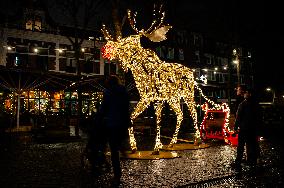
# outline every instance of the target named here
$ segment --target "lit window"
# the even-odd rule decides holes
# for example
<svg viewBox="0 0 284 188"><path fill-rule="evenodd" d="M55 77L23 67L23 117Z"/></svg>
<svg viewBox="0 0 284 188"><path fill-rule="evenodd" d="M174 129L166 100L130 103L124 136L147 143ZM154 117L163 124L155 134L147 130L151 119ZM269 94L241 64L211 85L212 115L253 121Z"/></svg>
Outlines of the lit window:
<svg viewBox="0 0 284 188"><path fill-rule="evenodd" d="M32 20L27 20L26 25L26 29L28 30L32 30L33 25Z"/></svg>
<svg viewBox="0 0 284 188"><path fill-rule="evenodd" d="M41 20L38 16L35 20L35 22L34 29L38 31L41 31Z"/></svg>
<svg viewBox="0 0 284 188"><path fill-rule="evenodd" d="M248 58L251 58L251 52L248 52Z"/></svg>

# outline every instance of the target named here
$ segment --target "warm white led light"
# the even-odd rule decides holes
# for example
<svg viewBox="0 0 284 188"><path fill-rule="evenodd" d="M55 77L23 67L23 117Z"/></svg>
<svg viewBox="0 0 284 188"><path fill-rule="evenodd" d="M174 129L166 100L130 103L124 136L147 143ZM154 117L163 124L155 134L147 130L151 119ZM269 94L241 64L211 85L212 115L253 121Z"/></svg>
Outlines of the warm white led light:
<svg viewBox="0 0 284 188"><path fill-rule="evenodd" d="M183 112L181 108L181 100L186 104L192 117L195 130L195 144L201 143L200 133L197 121L196 105L194 98L194 90L196 86L201 93L201 94L209 103L214 105L215 107L222 108L204 96L201 90L194 81L194 77L193 70L180 64L174 63L170 63L160 60L156 53L150 49L146 49L141 46L140 39L142 35L148 37L148 32L143 30L139 31L138 30L135 25L135 19L130 17L131 15L129 10L128 14L131 26L137 33L136 35L132 35L124 38L119 38L115 41L114 41L104 25L102 31L107 41L106 45L102 49L102 56L110 60L115 59L119 60L120 65L126 72L130 70L133 76L140 98L131 115L132 122L136 118L147 108L152 104L154 105L156 120L156 141L154 150L157 154L163 145L160 138L160 127L162 111L165 103L168 103L171 108L175 113L177 117L175 131L170 142L169 147L176 143L182 120L183 120ZM133 128L129 128L130 144L133 151L137 151L136 142L134 136ZM154 36L159 36L164 39L165 30L164 29ZM150 28L159 21L154 20ZM202 80L207 81L206 76L203 76ZM152 33L160 27L161 23L159 25ZM155 38L156 42L161 39ZM163 32L163 36L159 35Z"/></svg>

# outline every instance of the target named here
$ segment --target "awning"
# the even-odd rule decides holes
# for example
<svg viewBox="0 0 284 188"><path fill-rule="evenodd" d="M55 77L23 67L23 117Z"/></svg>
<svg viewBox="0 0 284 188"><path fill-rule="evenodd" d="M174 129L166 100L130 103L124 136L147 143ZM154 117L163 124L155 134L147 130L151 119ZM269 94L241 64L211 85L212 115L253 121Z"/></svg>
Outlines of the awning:
<svg viewBox="0 0 284 188"><path fill-rule="evenodd" d="M9 91L24 91L37 89L45 91L52 91L67 90L74 91L81 87L82 92L102 91L104 87L103 86L103 78L100 76L81 76L80 79L77 75L65 74L53 72L40 72L11 68L0 68L0 90Z"/></svg>

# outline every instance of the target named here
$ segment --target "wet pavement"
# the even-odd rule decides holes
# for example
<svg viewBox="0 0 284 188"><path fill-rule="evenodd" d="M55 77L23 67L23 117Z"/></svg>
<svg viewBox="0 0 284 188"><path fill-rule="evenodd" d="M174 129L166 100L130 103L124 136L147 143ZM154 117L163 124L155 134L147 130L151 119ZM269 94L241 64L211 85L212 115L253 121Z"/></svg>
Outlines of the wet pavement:
<svg viewBox="0 0 284 188"><path fill-rule="evenodd" d="M244 164L241 171L235 169L230 166L234 159L236 154L236 148L220 142L212 141L209 148L191 150L177 151L179 158L168 159L150 160L122 159L122 175L120 187L134 188L141 187L229 187L283 187L283 146L277 140L269 139L264 139L260 141L261 155L256 167L250 167ZM86 143L86 139L72 140L56 143L39 143L32 141L28 135L20 140L14 136L6 135L1 137L0 148L0 188L20 188L24 187L33 188L43 187L66 188L105 187L111 187L112 172L107 172L99 175L82 168L80 158Z"/></svg>

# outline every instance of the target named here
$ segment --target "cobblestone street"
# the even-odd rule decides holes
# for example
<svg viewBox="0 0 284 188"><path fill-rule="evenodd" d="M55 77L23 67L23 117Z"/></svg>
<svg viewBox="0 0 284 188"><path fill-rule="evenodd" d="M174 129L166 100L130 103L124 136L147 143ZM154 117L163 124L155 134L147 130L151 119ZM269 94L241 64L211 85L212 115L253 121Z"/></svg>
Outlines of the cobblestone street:
<svg viewBox="0 0 284 188"><path fill-rule="evenodd" d="M261 149L261 156L257 166L253 169L243 164L242 171L236 171L229 165L234 159L237 149L223 143L212 142L210 147L203 149L178 151L180 158L171 159L147 160L122 159L122 167L123 173L120 187L192 187L283 187L283 157L283 152L282 147L277 142L264 139L260 141ZM20 140L6 135L6 139L2 138L0 149L1 154L0 171L0 188L25 187L31 188L44 187L80 188L83 187L111 187L111 181L112 175L109 171L102 175L97 176L81 168L80 157L87 140L83 139L58 143L37 143L24 140L30 137Z"/></svg>

